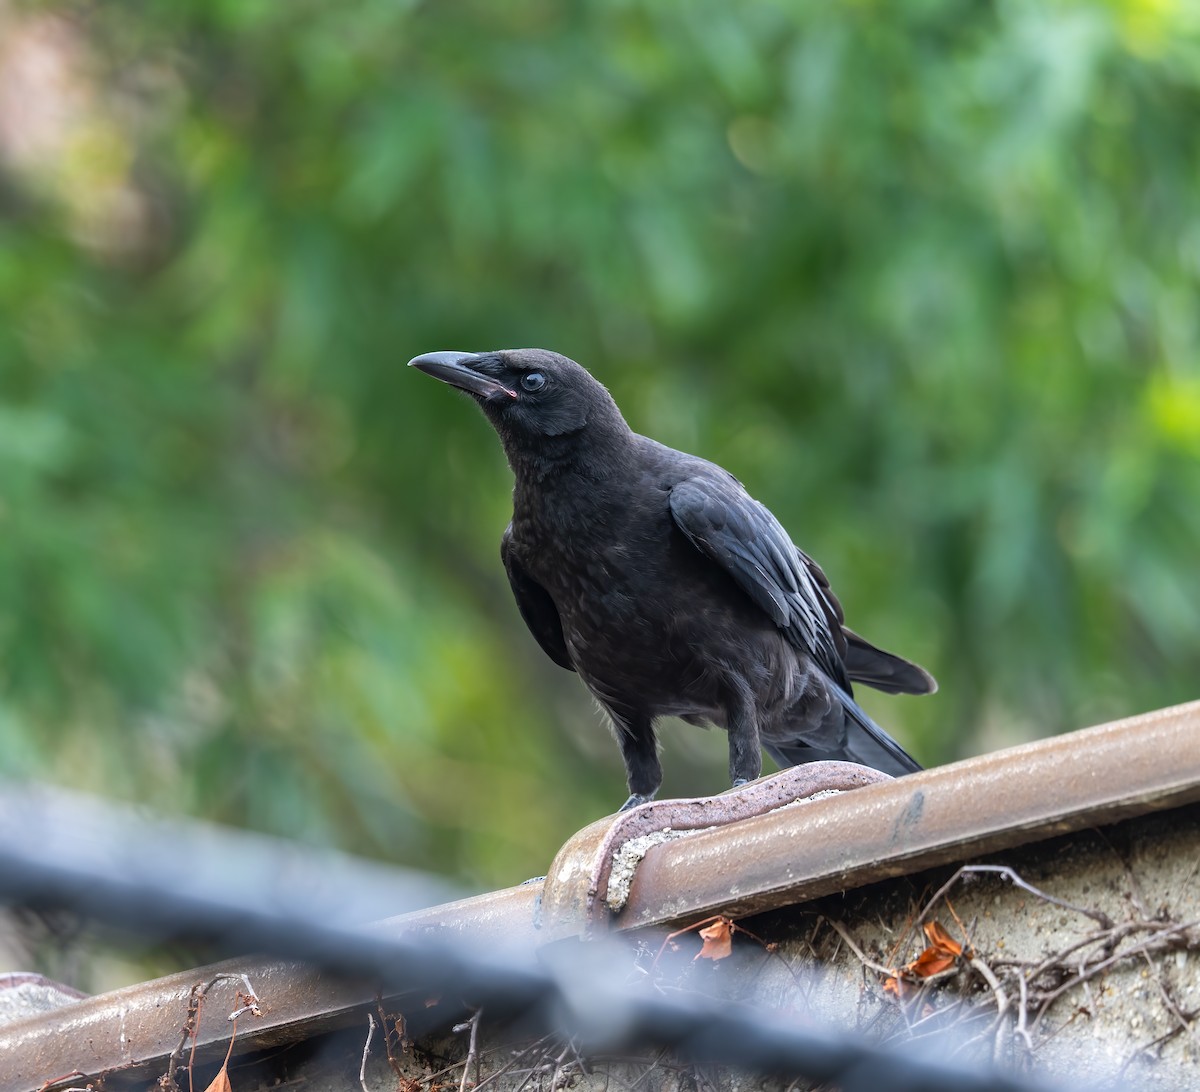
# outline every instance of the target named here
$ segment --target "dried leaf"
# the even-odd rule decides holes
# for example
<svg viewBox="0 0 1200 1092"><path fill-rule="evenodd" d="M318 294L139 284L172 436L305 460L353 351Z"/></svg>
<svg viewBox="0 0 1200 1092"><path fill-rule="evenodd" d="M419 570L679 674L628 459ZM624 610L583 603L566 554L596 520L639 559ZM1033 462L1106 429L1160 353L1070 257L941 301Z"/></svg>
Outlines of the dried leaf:
<svg viewBox="0 0 1200 1092"><path fill-rule="evenodd" d="M957 960L963 953L963 946L958 942L937 922L929 922L924 925L924 931L931 944L913 960L905 965L902 971L920 978L928 978L953 968Z"/></svg>
<svg viewBox="0 0 1200 1092"><path fill-rule="evenodd" d="M924 931L932 947L943 954L948 954L955 957L962 955L964 947L958 942L935 920L924 924Z"/></svg>
<svg viewBox="0 0 1200 1092"><path fill-rule="evenodd" d="M905 966L905 971L922 978L927 978L938 974L955 966L956 958L931 947L926 949L913 961Z"/></svg>
<svg viewBox="0 0 1200 1092"><path fill-rule="evenodd" d="M227 1066L223 1064L220 1070L204 1092L232 1092L231 1086L227 1071Z"/></svg>
<svg viewBox="0 0 1200 1092"><path fill-rule="evenodd" d="M711 925L699 931L699 935L705 943L695 959L703 958L717 960L728 957L732 952L732 924L728 919L720 918Z"/></svg>

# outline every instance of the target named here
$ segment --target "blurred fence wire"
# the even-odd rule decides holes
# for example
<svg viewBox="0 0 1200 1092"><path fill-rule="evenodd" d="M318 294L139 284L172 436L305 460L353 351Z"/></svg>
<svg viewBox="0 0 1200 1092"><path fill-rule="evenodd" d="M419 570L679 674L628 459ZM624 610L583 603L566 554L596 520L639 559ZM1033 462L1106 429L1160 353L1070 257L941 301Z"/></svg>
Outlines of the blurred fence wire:
<svg viewBox="0 0 1200 1092"><path fill-rule="evenodd" d="M171 820L57 791L0 787L0 902L26 908L66 910L154 941L199 939L230 955L259 951L379 982L382 991L415 989L501 1006L505 1013L551 1023L572 1035L585 1051L655 1044L688 1061L724 1063L760 1073L782 1073L833 1084L847 1092L922 1090L929 1092L1034 1092L1050 1086L1024 1076L952 1065L923 1053L888 1051L840 1028L799 1025L793 1015L697 994L663 993L630 970L628 948L611 941L553 945L550 958L528 958L462 937L396 935L363 926L371 917L429 907L447 897L445 881L245 833Z"/></svg>

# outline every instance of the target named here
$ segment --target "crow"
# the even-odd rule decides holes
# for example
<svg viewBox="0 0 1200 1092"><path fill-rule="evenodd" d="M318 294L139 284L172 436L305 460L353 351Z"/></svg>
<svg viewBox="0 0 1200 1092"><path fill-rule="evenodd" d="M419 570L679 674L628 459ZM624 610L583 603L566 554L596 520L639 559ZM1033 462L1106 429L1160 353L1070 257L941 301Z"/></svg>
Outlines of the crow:
<svg viewBox="0 0 1200 1092"><path fill-rule="evenodd" d="M546 655L561 667L577 673L611 720L628 776L628 808L653 799L663 780L654 727L658 717L677 716L692 724L719 726L729 733L729 776L735 786L760 776L763 747L783 767L821 759L850 760L899 776L922 768L854 702L852 681L892 693L933 693L937 682L919 666L874 646L845 626L842 609L819 565L793 543L780 522L722 467L633 432L605 387L578 363L546 349L517 349L481 353L435 352L413 358L408 364L468 394L478 403L499 436L515 478L512 519L502 537L501 555L521 616Z"/></svg>

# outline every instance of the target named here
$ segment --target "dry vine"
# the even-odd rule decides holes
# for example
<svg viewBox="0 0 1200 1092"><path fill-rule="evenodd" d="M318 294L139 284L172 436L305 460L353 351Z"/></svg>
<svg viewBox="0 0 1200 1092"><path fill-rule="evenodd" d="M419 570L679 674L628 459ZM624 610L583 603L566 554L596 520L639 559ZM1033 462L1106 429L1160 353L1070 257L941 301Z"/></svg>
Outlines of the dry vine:
<svg viewBox="0 0 1200 1092"><path fill-rule="evenodd" d="M1164 911L1151 915L1135 879L1130 876L1132 918L1116 921L1102 909L1074 904L1036 887L1009 866L971 864L958 869L913 916L891 956L873 959L843 922L820 916L806 943L815 960L817 932L828 927L870 975L877 975L894 984L895 1007L881 1006L870 1023L900 1017L883 1041L942 1035L952 1028L958 1036L952 1054L985 1048L995 1061L1029 1059L1062 1029L1047 1026L1050 1009L1075 990L1083 992L1091 1009L1089 983L1116 966L1138 960L1146 964L1173 1024L1171 1030L1136 1050L1125 1066L1181 1034L1194 1033L1200 1009L1188 1010L1178 1002L1155 957L1170 951L1200 951L1200 921L1174 921ZM480 1010L453 1030L471 1033L463 1058L421 1078L402 1078L399 1092L480 1092L503 1079L515 1092L560 1092L581 1075L601 1072L606 1089L640 1092L672 1082L699 1092L720 1086L699 1068L675 1062L665 1050L656 1056L594 1056L585 1060L573 1041L551 1034L517 1049L479 1045ZM971 936L974 923L963 923L948 897L965 878L982 874L994 876L1051 906L1087 919L1092 928L1053 953L1036 959L1016 959L980 949ZM636 970L658 991L684 988L661 980L659 960L681 935L702 929L706 949L739 933L761 946L768 960L781 959L801 992L808 977L779 952L779 945L757 936L738 923L719 915L670 934L658 949L644 950ZM931 945L907 965L898 967L898 953L922 927ZM957 930L957 939L933 919L938 911L946 911ZM724 959L728 949L706 958ZM393 1019L398 1030L403 1027L403 1017ZM945 992L951 982L956 993Z"/></svg>
<svg viewBox="0 0 1200 1092"><path fill-rule="evenodd" d="M161 1092L181 1092L175 1077L185 1048L190 1039L192 1045L187 1065L189 1092L193 1092L192 1083L199 1020L207 994L216 984L226 981L240 982L245 990L238 989L236 996L236 1008L228 1015L228 1021L235 1023L240 1016L249 1013L257 1017L263 1014L261 1003L246 974L219 973L203 984L197 983L190 991L188 1009L179 1042L169 1057L167 1072L157 1081Z"/></svg>
<svg viewBox="0 0 1200 1092"><path fill-rule="evenodd" d="M602 1073L606 1089L641 1092L648 1086L661 1089L663 1075L675 1077L680 1087L691 1087L698 1092L719 1087L697 1065L672 1061L666 1048L645 1056L611 1054L584 1057L575 1038L550 1032L518 1049L508 1046L482 1047L478 1040L483 1009L478 1009L451 1030L456 1034L470 1032L470 1041L462 1058L420 1077L399 1076L397 1092L465 1092L481 1092L505 1078L515 1092L560 1092L574 1084L576 1077ZM366 1071L376 1020L370 1019L359 1072L360 1087L367 1089ZM659 1082L647 1080L657 1075ZM484 1069L494 1066L485 1076Z"/></svg>
<svg viewBox="0 0 1200 1092"><path fill-rule="evenodd" d="M1088 990L1090 981L1121 964L1138 959L1147 962L1165 1006L1176 1022L1170 1031L1139 1049L1125 1064L1181 1034L1191 1032L1200 1010L1184 1011L1172 995L1153 956L1175 951L1200 951L1200 920L1179 922L1162 913L1151 917L1127 864L1131 888L1130 901L1138 916L1118 923L1102 910L1069 903L1036 887L1006 865L967 865L957 870L914 917L896 948L905 946L916 928L931 920L935 909L944 901L957 922L964 941L937 973L910 973L922 957L899 969L886 967L871 958L855 943L844 923L825 919L864 967L887 978L888 992L895 994L905 1024L899 1035L914 1037L943 1032L950 1023L969 1033L956 1048L960 1052L988 1039L997 1060L1011 1044L1020 1044L1027 1058L1056 1033L1045 1031L1046 1017L1054 1004L1074 990ZM1036 960L986 958L971 942L968 932L946 897L964 877L983 873L996 875L1046 903L1091 919L1096 927L1052 954ZM950 1006L934 1007L932 999L938 986L962 976L991 1000L987 1008L969 1002L966 990Z"/></svg>

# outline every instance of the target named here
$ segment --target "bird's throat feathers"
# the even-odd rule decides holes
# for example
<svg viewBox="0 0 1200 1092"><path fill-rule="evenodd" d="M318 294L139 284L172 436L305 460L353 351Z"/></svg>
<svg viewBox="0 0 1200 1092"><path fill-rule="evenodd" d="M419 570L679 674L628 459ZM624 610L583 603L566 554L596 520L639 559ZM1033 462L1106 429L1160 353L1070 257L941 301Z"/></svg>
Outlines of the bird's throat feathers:
<svg viewBox="0 0 1200 1092"><path fill-rule="evenodd" d="M519 483L523 480L541 483L552 477L569 476L595 481L620 473L632 456L635 436L606 389L588 376L586 386L554 400L532 407L483 404L482 408L499 436L509 463Z"/></svg>
<svg viewBox="0 0 1200 1092"><path fill-rule="evenodd" d="M617 413L618 427L592 419L583 427L573 432L533 437L526 434L506 435L506 430L497 427L518 491L526 484L544 488L554 481L599 483L619 475L633 457L633 442L636 437Z"/></svg>

